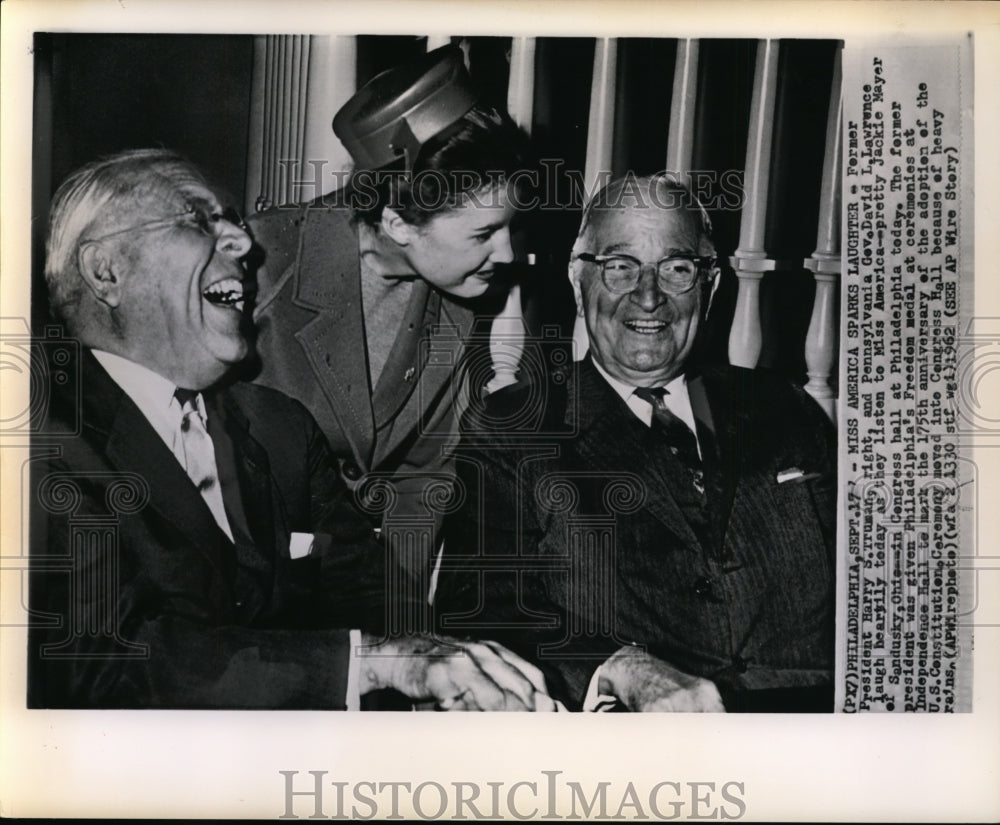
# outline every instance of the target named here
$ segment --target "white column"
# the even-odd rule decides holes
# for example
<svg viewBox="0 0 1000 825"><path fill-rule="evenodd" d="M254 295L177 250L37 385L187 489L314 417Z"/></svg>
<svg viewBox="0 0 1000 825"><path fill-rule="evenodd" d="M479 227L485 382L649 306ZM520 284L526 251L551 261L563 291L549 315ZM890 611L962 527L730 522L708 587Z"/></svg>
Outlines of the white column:
<svg viewBox="0 0 1000 825"><path fill-rule="evenodd" d="M334 115L357 90L357 39L353 36L310 36L303 159L300 175L300 185L293 190L296 202L308 201L344 185L352 163L350 155L333 132L332 123Z"/></svg>
<svg viewBox="0 0 1000 825"><path fill-rule="evenodd" d="M759 288L764 272L775 269L775 261L767 259L764 243L774 124L774 108L777 86L779 44L778 40L762 40L758 42L748 135L744 183L744 204L741 219L740 241L732 262L739 281L736 309L729 339L729 360L732 365L755 368L761 351L762 339L759 312Z"/></svg>
<svg viewBox="0 0 1000 825"><path fill-rule="evenodd" d="M339 181L334 172L347 168L349 157L332 132L332 115L356 90L356 41L354 37L274 35L255 37L247 184L247 211L252 212L286 203L310 200L334 188Z"/></svg>
<svg viewBox="0 0 1000 825"><path fill-rule="evenodd" d="M841 93L841 49L837 50L835 59L828 118L821 188L816 250L804 263L805 267L813 272L816 288L812 314L806 340L805 354L809 381L805 388L816 400L831 419L835 421L836 396L829 382L836 360L838 340L836 295L841 269L840 226L841 212L842 118Z"/></svg>

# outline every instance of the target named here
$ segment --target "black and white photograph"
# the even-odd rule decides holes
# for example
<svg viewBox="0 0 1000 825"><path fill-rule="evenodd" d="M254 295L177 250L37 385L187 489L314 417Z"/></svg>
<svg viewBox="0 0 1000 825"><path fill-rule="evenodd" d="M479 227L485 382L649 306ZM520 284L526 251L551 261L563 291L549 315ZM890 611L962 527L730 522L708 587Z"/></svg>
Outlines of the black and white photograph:
<svg viewBox="0 0 1000 825"><path fill-rule="evenodd" d="M990 93L999 18L979 3L842 4L840 24L820 25L784 3L660 5L541 4L536 20L525 5L439 3L293 3L285 15L262 4L205 3L206 21L165 16L168 4L15 4L17 23L5 28L3 247L3 655L4 740L0 798L12 815L482 819L988 819L996 814L996 635L999 588L990 525L998 415L996 288L985 279L997 169L984 138L1000 114ZM75 810L44 794L51 780L85 789Z"/></svg>

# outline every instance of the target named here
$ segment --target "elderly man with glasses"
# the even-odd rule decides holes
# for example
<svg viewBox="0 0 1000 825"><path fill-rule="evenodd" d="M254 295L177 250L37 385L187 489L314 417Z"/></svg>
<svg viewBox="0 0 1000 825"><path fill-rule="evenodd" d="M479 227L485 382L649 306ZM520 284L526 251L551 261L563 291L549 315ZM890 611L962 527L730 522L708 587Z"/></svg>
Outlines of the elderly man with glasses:
<svg viewBox="0 0 1000 825"><path fill-rule="evenodd" d="M232 370L248 355L243 259L252 246L238 216L225 210L199 171L170 151L133 150L87 165L70 176L56 193L51 211L45 271L52 311L64 323L68 339L45 336L42 348L58 343L50 387L34 386L31 475L29 706L59 708L348 708L360 705L360 695L386 688L449 709L553 709L537 669L495 644L404 634L397 617L414 606L384 602L383 587L393 573L367 519L356 509L317 424L300 404L277 391L232 380Z"/></svg>
<svg viewBox="0 0 1000 825"><path fill-rule="evenodd" d="M554 693L573 708L645 711L819 711L832 709L836 439L829 419L801 388L774 373L701 363L698 347L718 277L707 215L688 191L663 177L627 177L608 184L587 206L571 258L570 280L589 341L588 357L549 376L547 382L515 384L491 396L467 416L459 462L466 501L448 525L436 599L441 628L494 636L542 667Z"/></svg>

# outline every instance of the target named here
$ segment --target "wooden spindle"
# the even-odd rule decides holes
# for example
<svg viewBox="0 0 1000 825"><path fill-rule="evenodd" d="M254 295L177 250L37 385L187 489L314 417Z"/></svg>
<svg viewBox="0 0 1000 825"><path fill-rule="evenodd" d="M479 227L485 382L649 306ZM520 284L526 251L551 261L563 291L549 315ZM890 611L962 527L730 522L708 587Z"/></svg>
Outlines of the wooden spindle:
<svg viewBox="0 0 1000 825"><path fill-rule="evenodd" d="M507 99L508 111L515 123L530 134L532 125L535 77L535 39L514 37L511 44L510 68Z"/></svg>
<svg viewBox="0 0 1000 825"><path fill-rule="evenodd" d="M519 365L524 348L525 327L522 315L521 290L517 283L510 288L504 308L497 316L491 325L490 350L494 375L484 388L488 394L516 382Z"/></svg>
<svg viewBox="0 0 1000 825"><path fill-rule="evenodd" d="M729 361L736 366L755 368L761 351L762 337L759 313L760 282L765 272L775 268L776 262L767 258L764 243L774 124L774 110L777 87L779 41L763 40L758 43L748 135L744 185L744 205L741 218L740 243L731 261L739 281L736 310L729 340Z"/></svg>
<svg viewBox="0 0 1000 825"><path fill-rule="evenodd" d="M817 286L805 347L808 381L805 388L816 400L831 419L835 421L836 396L829 382L836 360L838 339L836 293L841 270L840 226L841 210L842 118L841 93L841 49L837 50L835 58L827 126L824 160L822 176L816 250L803 264L812 272Z"/></svg>
<svg viewBox="0 0 1000 825"><path fill-rule="evenodd" d="M599 187L610 180L613 148L617 57L617 40L610 38L598 38L595 43L595 52L591 92L584 180L584 191L588 199L594 195ZM574 359L579 360L585 356L590 346L583 318L576 316L573 335Z"/></svg>
<svg viewBox="0 0 1000 825"><path fill-rule="evenodd" d="M698 70L699 41L695 39L678 40L673 80L673 85L667 149L666 170L675 173L679 182L685 182L690 171L693 158L693 152Z"/></svg>
<svg viewBox="0 0 1000 825"><path fill-rule="evenodd" d="M451 36L436 35L427 37L427 44L426 48L428 52L433 51L433 50L451 44Z"/></svg>
<svg viewBox="0 0 1000 825"><path fill-rule="evenodd" d="M598 38L595 43L595 51L588 128L588 135L585 166L585 192L591 196L601 183L606 183L611 171L614 129L617 51L617 40L612 38Z"/></svg>
<svg viewBox="0 0 1000 825"><path fill-rule="evenodd" d="M526 328L524 321L521 289L517 283L511 287L504 307L494 320L491 327L490 348L494 375L484 389L490 393L515 382L523 351ZM533 111L535 38L512 38L507 98L509 115L521 128L530 134ZM534 255L528 255L530 265L534 263Z"/></svg>

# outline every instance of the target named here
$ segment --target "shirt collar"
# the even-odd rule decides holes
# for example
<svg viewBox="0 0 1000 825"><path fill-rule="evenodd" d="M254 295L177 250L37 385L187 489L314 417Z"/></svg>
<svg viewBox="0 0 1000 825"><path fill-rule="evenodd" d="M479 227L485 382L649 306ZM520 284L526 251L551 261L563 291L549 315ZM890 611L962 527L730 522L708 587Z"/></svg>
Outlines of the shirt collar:
<svg viewBox="0 0 1000 825"><path fill-rule="evenodd" d="M174 396L176 385L168 379L142 365L118 355L105 351L93 349L93 354L109 375L135 404L168 446L172 444L181 413L179 404ZM200 413L204 420L206 413L202 393L197 393L196 402Z"/></svg>
<svg viewBox="0 0 1000 825"><path fill-rule="evenodd" d="M666 384L657 385L667 390L664 403L671 412L686 423L693 433L697 434L695 419L691 405L686 376L682 373ZM648 426L652 419L652 409L650 404L634 395L636 385L625 383L611 376L592 356L591 361L601 375L626 404L633 413Z"/></svg>

